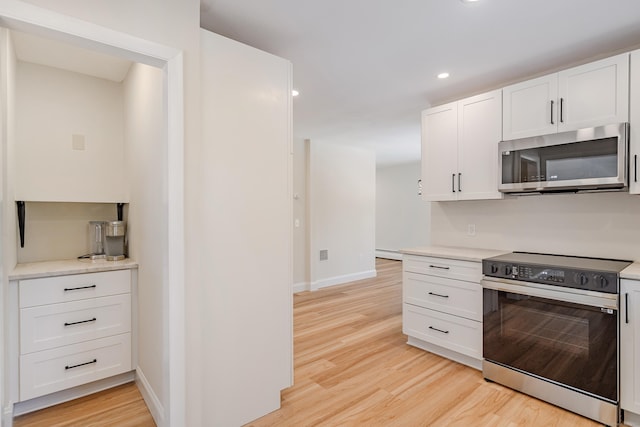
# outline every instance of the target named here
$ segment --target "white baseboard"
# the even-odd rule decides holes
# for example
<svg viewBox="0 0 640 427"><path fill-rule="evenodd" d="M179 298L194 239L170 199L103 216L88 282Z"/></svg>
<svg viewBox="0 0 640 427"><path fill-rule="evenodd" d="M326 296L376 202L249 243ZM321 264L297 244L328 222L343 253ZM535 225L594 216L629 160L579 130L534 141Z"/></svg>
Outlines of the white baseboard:
<svg viewBox="0 0 640 427"><path fill-rule="evenodd" d="M134 372L132 371L101 380L75 387L13 404L13 416L17 416L69 401L91 394L134 381Z"/></svg>
<svg viewBox="0 0 640 427"><path fill-rule="evenodd" d="M293 285L293 293L303 292L305 291L309 291L311 287L309 282L300 282Z"/></svg>
<svg viewBox="0 0 640 427"><path fill-rule="evenodd" d="M390 250L376 249L375 254L376 257L379 258L397 260L402 260L402 254L399 252L394 250Z"/></svg>
<svg viewBox="0 0 640 427"><path fill-rule="evenodd" d="M135 380L139 390L155 422L158 427L165 427L164 410L161 402L151 387L140 367L136 368L136 378Z"/></svg>
<svg viewBox="0 0 640 427"><path fill-rule="evenodd" d="M338 285L354 281L359 280L375 277L377 276L376 270L370 270L366 271L344 275L331 277L331 278L324 279L311 283L310 290L312 291L327 287L332 286Z"/></svg>
<svg viewBox="0 0 640 427"><path fill-rule="evenodd" d="M624 410L624 424L632 427L636 427L640 426L640 415L631 412L626 410Z"/></svg>

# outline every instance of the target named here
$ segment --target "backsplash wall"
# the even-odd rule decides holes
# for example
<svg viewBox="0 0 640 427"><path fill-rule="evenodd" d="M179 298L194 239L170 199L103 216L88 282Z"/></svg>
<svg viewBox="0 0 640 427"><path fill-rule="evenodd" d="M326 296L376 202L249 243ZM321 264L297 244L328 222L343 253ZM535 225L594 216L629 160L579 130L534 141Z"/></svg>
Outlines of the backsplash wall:
<svg viewBox="0 0 640 427"><path fill-rule="evenodd" d="M100 220L104 221L117 219L116 205L112 203L70 203L40 202L26 202L25 248L21 248L17 237L18 250L17 255L19 263L67 259L75 258L89 252L89 220ZM126 207L124 212L126 220L127 211Z"/></svg>
<svg viewBox="0 0 640 427"><path fill-rule="evenodd" d="M640 260L640 196L623 193L610 192L606 193L546 195L509 197L503 200L447 202L432 203L431 224L431 244L439 245L501 249L622 259ZM469 224L475 225L475 235L469 235Z"/></svg>

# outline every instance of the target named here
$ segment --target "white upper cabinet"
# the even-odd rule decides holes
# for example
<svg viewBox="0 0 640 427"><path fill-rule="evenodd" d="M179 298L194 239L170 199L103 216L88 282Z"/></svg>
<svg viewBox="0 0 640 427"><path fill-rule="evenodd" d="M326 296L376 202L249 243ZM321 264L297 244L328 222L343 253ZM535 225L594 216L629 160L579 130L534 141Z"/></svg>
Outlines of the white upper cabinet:
<svg viewBox="0 0 640 427"><path fill-rule="evenodd" d="M448 104L423 111L422 116L422 172L423 198L428 201L457 200L455 181L457 170L457 134L458 102Z"/></svg>
<svg viewBox="0 0 640 427"><path fill-rule="evenodd" d="M629 55L626 53L506 87L503 90L503 139L508 140L573 130L582 128L629 121Z"/></svg>
<svg viewBox="0 0 640 427"><path fill-rule="evenodd" d="M639 180L640 154L640 49L631 53L630 58L630 83L629 90L630 104L629 119L630 125L629 146L629 192L633 194L640 194L640 184Z"/></svg>
<svg viewBox="0 0 640 427"><path fill-rule="evenodd" d="M498 158L497 145L501 138L501 92L497 90L426 110L422 114L422 166L423 200L435 201L489 199L497 199L503 197L497 190L497 162Z"/></svg>

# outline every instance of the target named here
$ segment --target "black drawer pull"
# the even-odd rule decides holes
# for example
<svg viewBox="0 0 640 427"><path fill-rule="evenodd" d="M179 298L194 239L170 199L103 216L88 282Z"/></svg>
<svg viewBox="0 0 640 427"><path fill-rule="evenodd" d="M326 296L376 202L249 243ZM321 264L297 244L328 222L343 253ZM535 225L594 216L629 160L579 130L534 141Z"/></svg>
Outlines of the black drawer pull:
<svg viewBox="0 0 640 427"><path fill-rule="evenodd" d="M97 359L94 359L91 361L75 365L69 366L70 365L65 366L65 370L67 370L83 366L91 364L97 363Z"/></svg>
<svg viewBox="0 0 640 427"><path fill-rule="evenodd" d="M450 333L448 332L450 331L446 331L432 327L433 326L429 326L429 329L439 332L446 334Z"/></svg>
<svg viewBox="0 0 640 427"><path fill-rule="evenodd" d="M64 290L65 292L70 291L80 290L87 289L95 288L98 287L94 284L95 285L90 285L86 286L71 288L64 288Z"/></svg>
<svg viewBox="0 0 640 427"><path fill-rule="evenodd" d="M92 322L94 322L97 320L94 316L94 318L88 320L73 322L66 322L65 321L64 326L68 326L80 324Z"/></svg>
<svg viewBox="0 0 640 427"><path fill-rule="evenodd" d="M627 293L625 293L625 323L627 324L629 323L628 310L628 298L629 294Z"/></svg>
<svg viewBox="0 0 640 427"><path fill-rule="evenodd" d="M448 270L451 268L449 267L433 265L429 265L430 268L435 268L439 269Z"/></svg>
<svg viewBox="0 0 640 427"><path fill-rule="evenodd" d="M449 296L448 295L436 294L438 293L429 292L428 294L430 295L439 297L444 298L449 298Z"/></svg>

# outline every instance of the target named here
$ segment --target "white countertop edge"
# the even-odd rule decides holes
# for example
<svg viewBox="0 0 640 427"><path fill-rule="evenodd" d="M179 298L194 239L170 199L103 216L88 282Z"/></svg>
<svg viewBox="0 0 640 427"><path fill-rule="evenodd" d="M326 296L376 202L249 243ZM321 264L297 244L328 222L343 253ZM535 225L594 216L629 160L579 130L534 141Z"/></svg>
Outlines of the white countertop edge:
<svg viewBox="0 0 640 427"><path fill-rule="evenodd" d="M484 259L512 252L507 250L501 250L477 248L458 247L438 246L424 246L426 247L421 247L401 249L400 253L409 255L428 256L440 258L445 258L475 262L480 262Z"/></svg>
<svg viewBox="0 0 640 427"><path fill-rule="evenodd" d="M620 278L623 279L640 280L640 262L634 262L626 268L620 272Z"/></svg>
<svg viewBox="0 0 640 427"><path fill-rule="evenodd" d="M128 269L138 269L138 262L128 258L120 261L92 260L82 260L75 259L37 262L17 264L13 270L8 275L8 280L19 280L36 278L99 272Z"/></svg>

